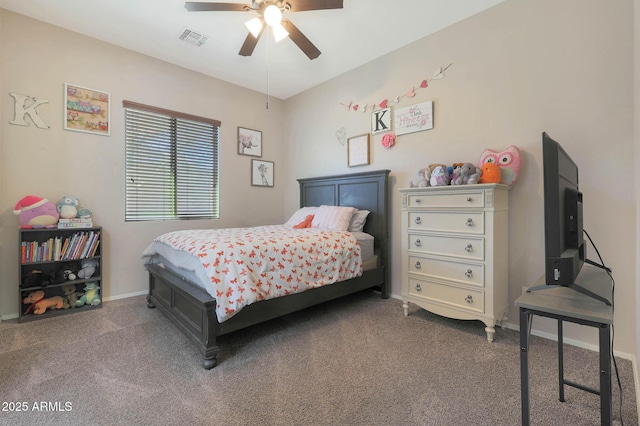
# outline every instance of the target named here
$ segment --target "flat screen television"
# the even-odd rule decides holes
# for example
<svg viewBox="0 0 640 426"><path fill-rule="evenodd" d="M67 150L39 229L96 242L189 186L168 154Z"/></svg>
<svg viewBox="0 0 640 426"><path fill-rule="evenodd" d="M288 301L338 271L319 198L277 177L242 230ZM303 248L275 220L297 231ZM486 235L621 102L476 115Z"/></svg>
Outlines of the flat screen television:
<svg viewBox="0 0 640 426"><path fill-rule="evenodd" d="M607 300L581 287L575 283L577 277L585 262L593 263L586 259L586 246L583 234L583 196L579 189L579 168L558 142L553 139L544 131L542 137L544 193L545 259L545 281L547 286L565 286L609 304Z"/></svg>

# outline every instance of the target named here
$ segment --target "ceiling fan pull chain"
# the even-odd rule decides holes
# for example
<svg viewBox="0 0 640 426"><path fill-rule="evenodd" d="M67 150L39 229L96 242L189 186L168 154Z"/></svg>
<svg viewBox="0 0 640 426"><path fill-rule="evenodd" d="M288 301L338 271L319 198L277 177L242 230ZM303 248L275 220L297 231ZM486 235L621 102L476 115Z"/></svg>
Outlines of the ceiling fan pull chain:
<svg viewBox="0 0 640 426"><path fill-rule="evenodd" d="M270 37L267 37L267 86L267 91L266 108L268 111L269 107L269 84L270 80L269 69L269 55Z"/></svg>

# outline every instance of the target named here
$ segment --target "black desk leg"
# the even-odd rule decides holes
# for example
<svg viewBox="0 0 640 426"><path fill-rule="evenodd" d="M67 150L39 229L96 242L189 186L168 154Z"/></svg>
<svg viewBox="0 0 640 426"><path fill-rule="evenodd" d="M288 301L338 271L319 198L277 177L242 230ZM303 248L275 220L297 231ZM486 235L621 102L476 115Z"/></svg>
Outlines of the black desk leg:
<svg viewBox="0 0 640 426"><path fill-rule="evenodd" d="M564 380L563 357L563 321L558 319L558 361L559 369L558 367L559 375L559 402L565 402L564 391Z"/></svg>
<svg viewBox="0 0 640 426"><path fill-rule="evenodd" d="M530 421L529 400L529 378L528 357L529 335L529 323L531 316L525 308L520 308L520 343L521 353L520 357L521 371L521 420L523 426L529 426Z"/></svg>
<svg viewBox="0 0 640 426"><path fill-rule="evenodd" d="M610 326L606 324L599 324L600 368L600 386L601 408L601 426L610 426L612 423L612 399L611 395L612 391L611 386L611 353Z"/></svg>

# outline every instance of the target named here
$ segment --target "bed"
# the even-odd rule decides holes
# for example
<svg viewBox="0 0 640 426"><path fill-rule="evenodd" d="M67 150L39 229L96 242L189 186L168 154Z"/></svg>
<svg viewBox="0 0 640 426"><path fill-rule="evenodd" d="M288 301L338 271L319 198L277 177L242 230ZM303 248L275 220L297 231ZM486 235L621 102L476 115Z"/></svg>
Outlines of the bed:
<svg viewBox="0 0 640 426"><path fill-rule="evenodd" d="M161 262L144 263L149 275L149 289L147 304L149 308L158 308L199 348L203 356L202 366L207 370L216 366L219 349L216 337L341 297L368 289L379 290L382 298L390 297L390 285L388 277L389 220L388 203L389 169L351 174L298 179L300 191L300 207L321 206L340 206L369 211L362 231L372 237L373 258L355 277L299 292L259 301L244 306L220 322L216 298L203 288L196 276L180 273L178 268L169 267Z"/></svg>

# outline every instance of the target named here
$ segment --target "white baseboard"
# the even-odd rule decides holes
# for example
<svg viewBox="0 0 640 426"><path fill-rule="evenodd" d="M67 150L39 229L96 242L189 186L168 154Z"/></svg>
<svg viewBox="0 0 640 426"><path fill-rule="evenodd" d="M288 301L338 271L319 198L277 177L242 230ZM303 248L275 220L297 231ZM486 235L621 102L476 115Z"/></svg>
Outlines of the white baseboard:
<svg viewBox="0 0 640 426"><path fill-rule="evenodd" d="M147 290L143 290L145 291L141 291L130 293L114 296L104 298L103 300L106 301L111 301L121 299L138 296L142 295L146 295L150 292Z"/></svg>

